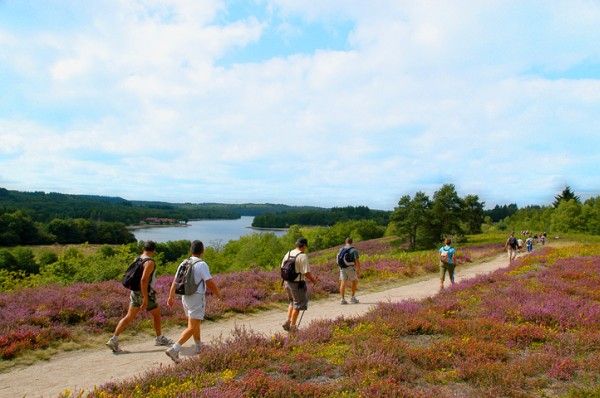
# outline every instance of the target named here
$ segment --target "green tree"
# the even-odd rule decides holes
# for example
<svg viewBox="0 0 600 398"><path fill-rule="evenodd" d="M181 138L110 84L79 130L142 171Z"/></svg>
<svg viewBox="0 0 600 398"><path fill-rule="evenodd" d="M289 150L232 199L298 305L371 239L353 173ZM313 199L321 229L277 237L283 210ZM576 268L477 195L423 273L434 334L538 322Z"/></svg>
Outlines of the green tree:
<svg viewBox="0 0 600 398"><path fill-rule="evenodd" d="M569 232L585 231L585 224L582 215L582 206L574 198L567 201L563 200L559 203L557 208L553 211L552 218L552 231Z"/></svg>
<svg viewBox="0 0 600 398"><path fill-rule="evenodd" d="M33 252L31 249L23 247L18 247L12 250L12 252L17 264L17 270L21 270L29 274L35 274L39 272L39 266L35 259Z"/></svg>
<svg viewBox="0 0 600 398"><path fill-rule="evenodd" d="M467 227L467 233L472 234L476 234L481 233L481 228L484 221L484 208L485 202L480 202L478 195L467 195L463 200L463 219Z"/></svg>
<svg viewBox="0 0 600 398"><path fill-rule="evenodd" d="M582 208L582 217L586 225L586 231L592 234L600 235L600 195L586 200Z"/></svg>
<svg viewBox="0 0 600 398"><path fill-rule="evenodd" d="M453 184L444 184L439 190L434 193L431 209L432 218L431 223L431 237L436 243L440 241L446 236L462 236L464 233L461 226L461 222L463 213L463 202L458 195Z"/></svg>
<svg viewBox="0 0 600 398"><path fill-rule="evenodd" d="M409 247L412 251L418 247L417 239L419 235L424 236L429 234L419 234L420 230L424 231L428 229L431 210L431 202L428 196L422 192L417 192L412 200L409 195L402 196L392 214L391 219L396 226L396 230L402 237L407 239L409 243Z"/></svg>
<svg viewBox="0 0 600 398"><path fill-rule="evenodd" d="M556 209L562 201L566 201L575 200L576 203L580 203L580 198L573 193L568 185L565 188L559 195L555 196L555 200L553 204L553 205Z"/></svg>

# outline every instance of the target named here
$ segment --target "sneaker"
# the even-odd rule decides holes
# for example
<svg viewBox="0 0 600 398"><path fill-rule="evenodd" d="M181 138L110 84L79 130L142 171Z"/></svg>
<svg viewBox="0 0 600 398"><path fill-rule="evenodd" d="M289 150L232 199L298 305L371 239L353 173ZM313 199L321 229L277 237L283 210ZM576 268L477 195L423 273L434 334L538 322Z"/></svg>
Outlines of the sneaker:
<svg viewBox="0 0 600 398"><path fill-rule="evenodd" d="M181 362L181 360L179 357L179 352L177 351L172 347L165 351L165 354L170 358L177 364Z"/></svg>
<svg viewBox="0 0 600 398"><path fill-rule="evenodd" d="M354 304L358 304L359 302L358 298L357 300L353 295L350 300L351 303Z"/></svg>
<svg viewBox="0 0 600 398"><path fill-rule="evenodd" d="M198 345L195 345L194 349L194 353L197 355L199 355L200 354L202 350L204 345L202 344Z"/></svg>
<svg viewBox="0 0 600 398"><path fill-rule="evenodd" d="M169 346L175 344L173 343L175 342L168 338L163 335L159 336L157 336L155 340L155 345L158 346Z"/></svg>
<svg viewBox="0 0 600 398"><path fill-rule="evenodd" d="M343 297L340 302L340 304L344 305L348 304L348 303Z"/></svg>
<svg viewBox="0 0 600 398"><path fill-rule="evenodd" d="M290 331L290 322L289 320L285 322L282 326L282 328L286 331Z"/></svg>
<svg viewBox="0 0 600 398"><path fill-rule="evenodd" d="M106 344L114 353L119 352L120 352L119 346L118 339L113 336L106 342Z"/></svg>

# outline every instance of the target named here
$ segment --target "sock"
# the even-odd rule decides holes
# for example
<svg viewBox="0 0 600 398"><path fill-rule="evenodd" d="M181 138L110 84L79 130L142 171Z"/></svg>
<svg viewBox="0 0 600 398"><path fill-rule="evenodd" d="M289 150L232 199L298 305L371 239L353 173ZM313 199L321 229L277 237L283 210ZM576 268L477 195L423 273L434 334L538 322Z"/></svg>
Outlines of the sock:
<svg viewBox="0 0 600 398"><path fill-rule="evenodd" d="M110 338L113 339L111 340L118 341L118 336L114 335Z"/></svg>
<svg viewBox="0 0 600 398"><path fill-rule="evenodd" d="M176 351L179 352L181 350L182 346L182 345L176 342L177 343L174 343L172 348Z"/></svg>
<svg viewBox="0 0 600 398"><path fill-rule="evenodd" d="M195 341L195 344L196 350L200 350L202 345L203 344L199 341Z"/></svg>

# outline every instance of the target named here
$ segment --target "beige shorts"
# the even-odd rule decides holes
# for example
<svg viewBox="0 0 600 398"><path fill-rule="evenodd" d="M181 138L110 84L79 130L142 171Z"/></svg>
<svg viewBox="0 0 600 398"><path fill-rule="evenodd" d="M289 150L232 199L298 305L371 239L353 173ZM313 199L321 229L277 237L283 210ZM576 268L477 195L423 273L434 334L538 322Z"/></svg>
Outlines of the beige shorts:
<svg viewBox="0 0 600 398"><path fill-rule="evenodd" d="M349 266L345 268L340 268L340 281L357 281L358 277L354 266Z"/></svg>

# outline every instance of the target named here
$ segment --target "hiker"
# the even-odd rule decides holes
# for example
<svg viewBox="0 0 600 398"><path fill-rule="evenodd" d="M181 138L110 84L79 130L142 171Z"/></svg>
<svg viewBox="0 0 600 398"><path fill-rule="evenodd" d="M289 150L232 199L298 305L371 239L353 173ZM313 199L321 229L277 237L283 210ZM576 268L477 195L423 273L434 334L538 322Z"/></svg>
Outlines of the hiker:
<svg viewBox="0 0 600 398"><path fill-rule="evenodd" d="M507 240L505 244L505 251L506 249L508 254L509 260L509 264L517 257L518 242L514 235L514 232L512 232Z"/></svg>
<svg viewBox="0 0 600 398"><path fill-rule="evenodd" d="M295 271L298 275L293 281L284 280L284 288L288 295L289 303L286 322L282 326L285 331L292 332L297 331L297 321L299 313L307 309L308 301L308 294L307 290L306 279L316 284L319 279L310 272L308 257L306 253L308 246L308 241L304 238L299 238L295 244L295 248L287 253L282 259L281 268L283 269L287 260L293 260Z"/></svg>
<svg viewBox="0 0 600 398"><path fill-rule="evenodd" d="M352 245L353 241L351 237L345 238L345 244L339 251L337 255L337 263L340 268L340 286L341 304L344 305L348 304L345 298L345 289L348 282L351 282L351 295L350 302L354 304L360 303L355 296L356 291L360 274L360 268L359 253Z"/></svg>
<svg viewBox="0 0 600 398"><path fill-rule="evenodd" d="M533 251L533 239L532 237L528 237L526 241L527 252L530 253Z"/></svg>
<svg viewBox="0 0 600 398"><path fill-rule="evenodd" d="M191 256L179 265L172 283L167 301L169 308L173 306L180 273L185 277L183 267L191 267L189 271L190 282L193 286L190 292L186 291L181 297L184 310L188 321L187 328L183 330L177 342L165 351L166 355L168 356L176 363L180 363L179 353L183 345L192 335L195 343L195 353L200 354L201 346L200 326L205 314L205 294L207 288L218 297L221 298L220 290L212 278L207 263L200 258L204 252L204 243L198 240L194 240L191 244L190 250Z"/></svg>
<svg viewBox="0 0 600 398"><path fill-rule="evenodd" d="M140 283L140 290L131 290L130 297L130 302L127 314L121 319L117 325L113 335L106 344L115 353L120 352L118 337L135 318L141 310L147 310L152 316L154 329L156 334L155 345L160 346L167 346L173 344L173 341L162 335L161 328L161 314L156 297L156 293L154 289L156 279L155 275L156 271L156 264L153 258L156 251L156 243L150 240L143 243L143 252L136 261L142 261L143 271Z"/></svg>
<svg viewBox="0 0 600 398"><path fill-rule="evenodd" d="M451 246L451 238L446 238L443 246L439 249L440 261L440 289L444 289L445 274L448 273L451 284L455 283L454 277L455 265L455 260L454 256L456 252L455 248Z"/></svg>

